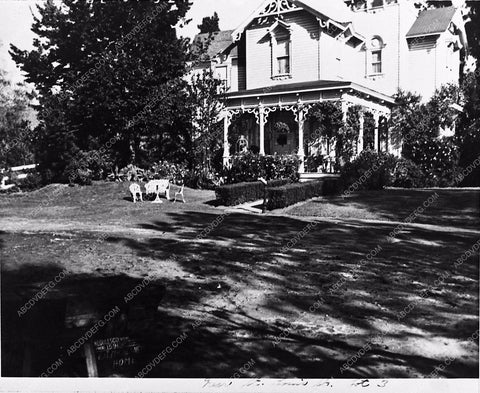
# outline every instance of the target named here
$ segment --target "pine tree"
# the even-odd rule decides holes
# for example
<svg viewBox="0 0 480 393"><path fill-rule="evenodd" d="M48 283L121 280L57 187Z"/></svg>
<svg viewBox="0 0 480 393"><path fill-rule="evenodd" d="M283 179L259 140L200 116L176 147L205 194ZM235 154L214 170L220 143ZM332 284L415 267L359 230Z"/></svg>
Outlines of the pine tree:
<svg viewBox="0 0 480 393"><path fill-rule="evenodd" d="M175 27L185 16L190 6L189 0L135 1L91 1L64 0L60 6L52 0L47 0L45 4L37 6L40 16L34 20L32 30L37 36L32 51L24 51L12 45L10 54L27 76L27 82L34 83L39 95L38 159L49 180L66 180L68 168L76 165L82 167L85 162L80 162L87 152L97 161L113 162L120 166L132 163L141 165L156 157L178 159L177 150L168 148L174 143L182 144L182 124L178 123L184 106L183 78L187 56L188 41L177 37Z"/></svg>

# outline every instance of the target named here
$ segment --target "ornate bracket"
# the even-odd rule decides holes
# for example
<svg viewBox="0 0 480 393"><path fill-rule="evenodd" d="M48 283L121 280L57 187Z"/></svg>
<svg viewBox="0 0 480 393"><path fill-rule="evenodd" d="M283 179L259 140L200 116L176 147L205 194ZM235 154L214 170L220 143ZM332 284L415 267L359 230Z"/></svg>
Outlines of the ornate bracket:
<svg viewBox="0 0 480 393"><path fill-rule="evenodd" d="M263 10L259 12L258 16L260 17L265 16L277 14L277 15L283 13L298 9L298 7L288 0L272 0L271 2L267 4Z"/></svg>
<svg viewBox="0 0 480 393"><path fill-rule="evenodd" d="M303 114L303 118L304 120L306 116L313 105L311 104L299 104L297 105L292 105L283 107L283 109L285 109L293 112L295 117L295 121L298 123L300 119L300 114Z"/></svg>

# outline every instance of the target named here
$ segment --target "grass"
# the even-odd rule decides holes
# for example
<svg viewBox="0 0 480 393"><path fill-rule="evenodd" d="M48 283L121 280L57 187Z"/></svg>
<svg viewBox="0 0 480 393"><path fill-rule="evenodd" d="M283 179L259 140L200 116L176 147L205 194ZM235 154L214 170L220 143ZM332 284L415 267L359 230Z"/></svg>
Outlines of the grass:
<svg viewBox="0 0 480 393"><path fill-rule="evenodd" d="M242 377L367 378L426 377L450 355L456 359L438 375L442 377L478 377L478 340L473 344L468 340L478 327L478 260L473 257L455 268L455 261L478 240L479 191L437 191L440 197L416 222L429 225L406 226L393 242L387 239L388 234L433 192L429 191L389 191L353 195L349 202L340 198L318 199L267 216L229 213L212 206L213 192L186 190L187 204L134 204L128 201L128 185L98 183L91 187L72 188L56 186L19 197L0 196L0 255L2 263L2 375L7 376L38 375L61 356L65 363L53 376L86 376L85 360L80 352L68 357L65 350L86 331L88 326L67 327L66 321L98 318L118 304L122 312L97 334L95 338L130 337L143 347L130 366L114 367L111 361L98 361L102 376L134 376L181 334L187 333L185 342L153 368L147 377L229 377L252 359L256 362ZM69 275L21 318L16 311L64 268ZM125 304L124 297L147 276L151 283L131 302ZM372 347L343 374L339 368L370 342ZM360 262L379 244L383 251L360 267ZM411 303L416 305L403 319L398 317ZM308 228L313 216L319 217L316 226ZM435 280L444 275L444 282L434 286ZM425 289L430 289L428 298L420 296ZM336 291L330 289L342 282Z"/></svg>
<svg viewBox="0 0 480 393"><path fill-rule="evenodd" d="M285 209L281 213L286 213L296 216L305 216L323 218L357 219L401 222L419 207L431 196L436 194L440 196L435 203L427 207L424 212L416 217L415 223L468 228L480 228L480 190L408 190L394 189L381 191L366 191L353 194L347 197L339 196L316 198L305 203Z"/></svg>

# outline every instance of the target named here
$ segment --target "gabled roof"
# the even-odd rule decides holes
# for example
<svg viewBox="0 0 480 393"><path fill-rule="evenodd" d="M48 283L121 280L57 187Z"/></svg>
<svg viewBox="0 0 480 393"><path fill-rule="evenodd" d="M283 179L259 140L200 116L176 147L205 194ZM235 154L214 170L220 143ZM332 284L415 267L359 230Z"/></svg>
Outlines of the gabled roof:
<svg viewBox="0 0 480 393"><path fill-rule="evenodd" d="M212 59L220 53L224 51L231 46L233 42L232 35L233 30L226 30L213 33L205 33L199 34L193 39L192 46L192 51L194 54L198 54L202 53L202 49L207 49L204 55L206 59ZM235 55L234 52L230 54Z"/></svg>
<svg viewBox="0 0 480 393"><path fill-rule="evenodd" d="M340 23L348 23L352 21L352 12L344 2L345 1L339 0L295 0L294 2L300 6L315 13L319 13L324 15Z"/></svg>
<svg viewBox="0 0 480 393"><path fill-rule="evenodd" d="M323 17L333 21L340 25L344 24L348 25L353 20L353 13L343 1L344 0L265 0L232 34L235 41L238 40L245 29L252 21L252 20L261 16L278 13L294 11L298 9L304 9L318 17Z"/></svg>
<svg viewBox="0 0 480 393"><path fill-rule="evenodd" d="M444 8L429 9L421 12L407 34L407 38L440 34L447 30L457 10L455 7L442 7Z"/></svg>

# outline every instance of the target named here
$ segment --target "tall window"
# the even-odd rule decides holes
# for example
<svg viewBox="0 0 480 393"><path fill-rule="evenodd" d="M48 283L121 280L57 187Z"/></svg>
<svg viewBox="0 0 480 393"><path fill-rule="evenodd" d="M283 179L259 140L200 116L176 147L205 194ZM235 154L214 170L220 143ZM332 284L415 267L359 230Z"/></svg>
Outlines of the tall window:
<svg viewBox="0 0 480 393"><path fill-rule="evenodd" d="M375 74L381 74L382 72L382 51L380 50L376 50L372 51L372 73Z"/></svg>
<svg viewBox="0 0 480 393"><path fill-rule="evenodd" d="M221 81L221 83L219 87L218 88L218 92L221 93L228 91L228 79L227 66L216 67L217 79Z"/></svg>
<svg viewBox="0 0 480 393"><path fill-rule="evenodd" d="M292 38L291 29L289 25L279 19L272 26L269 30L271 50L272 79L286 79L291 78L292 68L291 48L292 44Z"/></svg>
<svg viewBox="0 0 480 393"><path fill-rule="evenodd" d="M289 38L285 39L281 39L277 41L276 50L275 49L276 59L276 75L285 75L290 74L290 39Z"/></svg>
<svg viewBox="0 0 480 393"><path fill-rule="evenodd" d="M368 74L372 75L376 75L384 73L383 66L383 53L384 43L380 37L374 37L370 42L370 46L369 50L370 58Z"/></svg>

